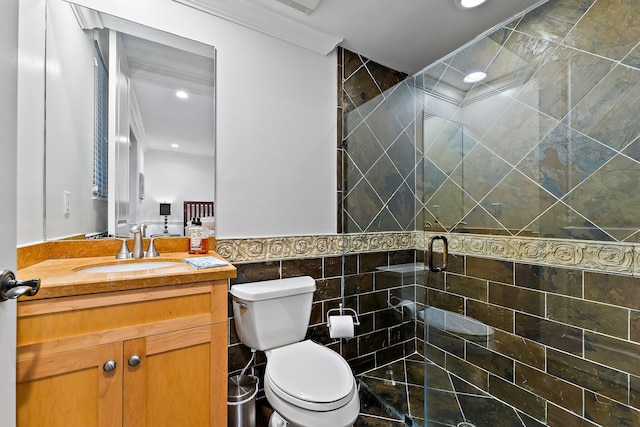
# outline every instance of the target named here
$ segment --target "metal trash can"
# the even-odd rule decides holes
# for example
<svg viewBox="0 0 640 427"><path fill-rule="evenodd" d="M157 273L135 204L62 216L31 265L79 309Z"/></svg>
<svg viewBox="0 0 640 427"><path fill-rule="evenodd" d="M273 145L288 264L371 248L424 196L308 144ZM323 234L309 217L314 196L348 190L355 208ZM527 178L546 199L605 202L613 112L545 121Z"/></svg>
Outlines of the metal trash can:
<svg viewBox="0 0 640 427"><path fill-rule="evenodd" d="M228 427L256 427L256 422L255 398L258 392L258 378L250 375L237 375L229 377L228 388Z"/></svg>

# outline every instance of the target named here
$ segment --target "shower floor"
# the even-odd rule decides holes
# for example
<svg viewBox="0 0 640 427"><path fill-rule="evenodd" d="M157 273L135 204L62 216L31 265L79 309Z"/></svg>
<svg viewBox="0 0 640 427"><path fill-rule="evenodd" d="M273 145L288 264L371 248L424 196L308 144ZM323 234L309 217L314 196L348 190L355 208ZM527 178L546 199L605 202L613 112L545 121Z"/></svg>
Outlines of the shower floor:
<svg viewBox="0 0 640 427"><path fill-rule="evenodd" d="M421 355L415 354L406 358L357 376L360 387L361 412L355 427L374 426L449 426L480 427L491 426L512 427L537 427L545 425L507 405L432 363L424 360ZM427 421L425 424L424 391L425 365L427 378Z"/></svg>

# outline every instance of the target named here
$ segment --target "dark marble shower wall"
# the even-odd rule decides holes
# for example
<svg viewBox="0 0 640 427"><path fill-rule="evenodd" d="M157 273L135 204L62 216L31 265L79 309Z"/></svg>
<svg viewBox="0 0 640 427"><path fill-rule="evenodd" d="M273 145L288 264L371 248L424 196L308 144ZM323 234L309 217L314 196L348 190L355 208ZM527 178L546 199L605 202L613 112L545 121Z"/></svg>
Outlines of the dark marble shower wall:
<svg viewBox="0 0 640 427"><path fill-rule="evenodd" d="M422 194L417 192L416 180L422 180L422 156L416 145L416 132L422 132L421 94L416 91L413 82L414 78L383 66L355 53L338 48L338 69L340 86L338 90L338 159L340 171L338 183L339 217L338 232L352 233L394 231L413 231L416 227L417 206L421 206ZM417 227L422 228L422 218Z"/></svg>
<svg viewBox="0 0 640 427"><path fill-rule="evenodd" d="M638 295L640 279L567 268L552 267L468 256L450 256L450 270L443 275L427 278L427 287L418 290L420 300L431 306L466 315L490 326L494 330L487 339L480 342L418 323L417 337L425 337L425 356L438 365L547 425L592 425L588 420L602 426L625 425L640 425L640 299Z"/></svg>
<svg viewBox="0 0 640 427"><path fill-rule="evenodd" d="M425 119L425 175L424 216L434 230L450 230L462 220L464 226L457 231L479 233L587 240L640 242L640 220L637 213L640 208L640 192L636 191L640 176L640 100L640 10L637 0L551 0L533 11L499 28L418 74L416 82L424 89L425 115L445 118L458 133L441 131ZM485 71L488 76L484 81L474 84L463 83L462 78L471 71Z"/></svg>
<svg viewBox="0 0 640 427"><path fill-rule="evenodd" d="M317 288L314 298L309 330L306 338L327 346L342 354L356 373L361 373L396 360L416 351L416 340L415 321L409 317L404 317L390 306L388 301L415 300L416 282L415 274L401 276L384 271L390 266L416 262L416 250L399 250L351 254L344 257L337 256L297 259L287 259L265 262L237 263L238 277L231 280L231 285L257 281L269 280L307 275L315 279ZM338 308L342 300L342 281L344 277L344 306L352 308L359 314L360 325L355 327L355 337L348 340L331 339L326 323L328 310ZM247 364L251 356L250 350L240 343L235 331L231 301L229 301L229 374L237 374ZM262 372L265 360L262 353L258 352L259 372Z"/></svg>

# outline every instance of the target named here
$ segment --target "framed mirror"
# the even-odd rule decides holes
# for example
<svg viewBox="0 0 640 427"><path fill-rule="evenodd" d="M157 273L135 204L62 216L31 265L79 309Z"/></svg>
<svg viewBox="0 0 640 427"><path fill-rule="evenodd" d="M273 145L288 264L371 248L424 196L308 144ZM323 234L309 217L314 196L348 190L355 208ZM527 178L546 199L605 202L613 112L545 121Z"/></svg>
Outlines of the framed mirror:
<svg viewBox="0 0 640 427"><path fill-rule="evenodd" d="M62 1L47 1L45 80L45 215L44 228L45 240L69 238L97 238L129 234L130 225L145 224L147 236L167 232L172 235L183 235L183 201L190 200L214 201L215 109L215 48L210 46ZM170 204L172 215L161 215L161 205Z"/></svg>

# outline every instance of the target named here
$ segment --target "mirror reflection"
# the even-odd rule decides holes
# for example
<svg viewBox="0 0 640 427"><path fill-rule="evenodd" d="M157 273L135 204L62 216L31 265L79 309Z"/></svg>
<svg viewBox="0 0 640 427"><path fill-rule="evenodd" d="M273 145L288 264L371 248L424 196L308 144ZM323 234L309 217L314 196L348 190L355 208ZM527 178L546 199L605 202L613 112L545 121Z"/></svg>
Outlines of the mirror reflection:
<svg viewBox="0 0 640 427"><path fill-rule="evenodd" d="M144 224L147 236L158 234L184 235L183 207L185 201L197 201L214 205L214 98L215 48L65 2L47 2L46 109L45 239L88 238L128 235L130 226Z"/></svg>

